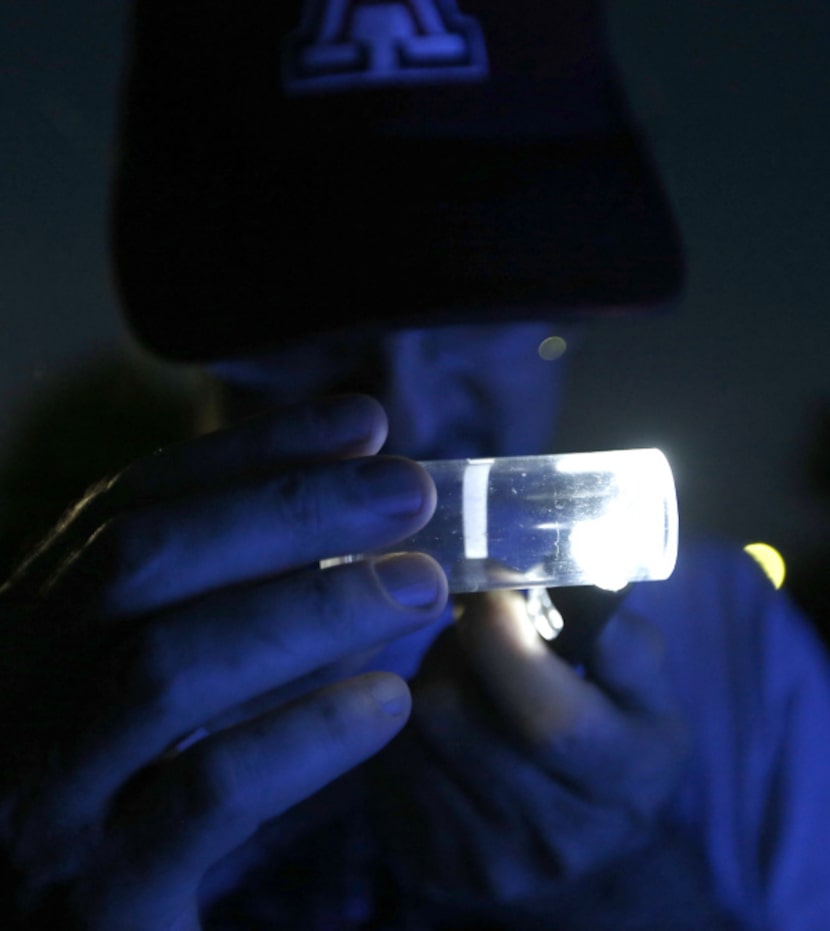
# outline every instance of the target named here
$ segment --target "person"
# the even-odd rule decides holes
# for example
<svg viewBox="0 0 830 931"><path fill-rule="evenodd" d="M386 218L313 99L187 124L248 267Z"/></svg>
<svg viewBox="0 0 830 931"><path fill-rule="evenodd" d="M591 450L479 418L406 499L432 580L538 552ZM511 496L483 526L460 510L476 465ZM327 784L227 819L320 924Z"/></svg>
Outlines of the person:
<svg viewBox="0 0 830 931"><path fill-rule="evenodd" d="M522 596L512 592L449 600L444 572L430 557L409 553L321 569L321 560L393 544L429 521L436 491L418 459L539 453L552 448L562 366L539 358L540 341L588 312L643 311L675 299L680 282L680 245L620 96L595 2L498 5L492 2L336 2L193 6L139 1L121 131L113 226L116 271L128 315L139 338L167 358L203 363L217 381L215 407L226 426L140 461L92 490L2 587L2 862L11 922L34 928L158 929L241 928L821 928L830 912L823 848L830 797L830 679L824 655L805 621L744 557L716 544L685 545L671 581L635 586L603 611L601 630L577 664L562 659L530 630ZM565 622L580 627L579 600Z"/></svg>

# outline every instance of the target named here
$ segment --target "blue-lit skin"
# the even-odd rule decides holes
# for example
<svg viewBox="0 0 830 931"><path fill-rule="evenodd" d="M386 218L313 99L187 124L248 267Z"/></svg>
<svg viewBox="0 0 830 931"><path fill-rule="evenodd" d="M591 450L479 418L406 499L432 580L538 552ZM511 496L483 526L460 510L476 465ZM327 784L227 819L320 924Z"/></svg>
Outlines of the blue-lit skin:
<svg viewBox="0 0 830 931"><path fill-rule="evenodd" d="M217 387L215 421L223 423L323 396L360 391L376 398L388 414L389 428L383 452L419 460L544 453L550 450L563 386L563 365L540 359L537 347L553 332L563 332L563 326L545 322L513 324L484 324L386 332L360 329L321 335L259 357L227 361L211 366ZM376 664L409 678L435 633L427 630L391 645ZM577 327L564 327L576 342Z"/></svg>
<svg viewBox="0 0 830 931"><path fill-rule="evenodd" d="M369 769L383 817L378 819L389 854L410 888L427 890L444 901L486 910L489 904L539 898L601 865L626 856L648 840L648 833L676 784L688 752L685 727L663 670L661 636L647 621L621 612L608 624L584 675L561 661L542 644L516 592L496 592L464 598L461 620L445 629L421 663L424 646L436 636L432 628L389 647L373 665L409 674L422 663L413 683L416 732L406 729ZM365 335L301 345L267 358L218 366L227 410L243 413L255 406L299 401L320 391L367 390L382 402L390 422L388 450L417 459L529 454L550 451L562 385L562 362L540 360L537 346L556 329L552 325L526 324L401 332L377 338ZM459 799L459 786L469 785L470 802Z"/></svg>
<svg viewBox="0 0 830 931"><path fill-rule="evenodd" d="M375 334L357 329L306 340L263 357L225 362L211 367L221 384L225 420L330 394L362 392L376 397L389 415L389 434L383 451L420 460L543 453L550 451L562 389L562 364L541 359L537 351L541 342L561 328L552 323L506 324L455 326Z"/></svg>
<svg viewBox="0 0 830 931"><path fill-rule="evenodd" d="M384 561L325 574L305 568L344 546L362 547L392 540L425 523L434 508L434 486L419 465L375 455L386 436L386 417L377 403L364 397L288 409L161 452L91 492L0 591L0 879L20 901L15 916L34 928L197 929L198 891L206 870L248 840L262 822L273 818L373 753L398 732L409 714L410 698L405 682L388 672L356 676L362 654L435 621L447 602L444 574L428 559ZM169 751L199 727L210 735L177 753Z"/></svg>
<svg viewBox="0 0 830 931"><path fill-rule="evenodd" d="M390 451L415 457L525 454L548 449L559 391L559 363L543 363L535 350L550 328L534 324L308 343L258 361L218 366L237 412L268 408L271 412L159 453L92 492L0 592L0 721L0 842L28 918L44 907L39 927L68 926L73 919L93 929L196 929L200 904L215 887L204 877L268 822L382 748L407 720L411 697L403 680L385 671L364 672L369 655L382 670L419 654L424 644L406 639L445 615L446 583L436 565L421 558L319 570L320 558L379 547L425 524L434 506L434 487L416 463L386 456L387 417ZM383 840L417 888L433 887L487 903L531 895L627 853L643 836L670 790L683 758L682 730L663 673L659 637L644 621L621 614L606 628L584 678L542 648L514 594L470 600L465 618L440 636L413 685L421 740L398 739L378 760L385 811ZM417 807L418 839L410 835L412 812L396 808L406 800ZM376 395L328 401L323 396L357 389ZM457 804L459 785L476 793L477 805ZM406 648L395 657L377 652L394 641ZM187 746L182 740L202 727L208 736ZM424 738L439 751L423 758ZM480 797L484 770L490 795Z"/></svg>

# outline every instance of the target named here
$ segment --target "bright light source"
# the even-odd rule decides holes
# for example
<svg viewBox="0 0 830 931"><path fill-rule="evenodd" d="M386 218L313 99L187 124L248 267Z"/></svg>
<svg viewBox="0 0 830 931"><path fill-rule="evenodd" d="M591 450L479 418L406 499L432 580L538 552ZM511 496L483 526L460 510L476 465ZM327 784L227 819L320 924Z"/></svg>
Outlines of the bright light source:
<svg viewBox="0 0 830 931"><path fill-rule="evenodd" d="M538 353L541 359L548 361L553 361L563 356L567 349L567 342L560 336L550 336L542 341L538 348Z"/></svg>
<svg viewBox="0 0 830 931"><path fill-rule="evenodd" d="M782 587L786 574L786 566L782 555L773 547L765 543L758 542L744 546L744 551L754 559L761 567L777 590Z"/></svg>
<svg viewBox="0 0 830 931"><path fill-rule="evenodd" d="M568 470L582 467L586 455L598 455L606 460L605 467L613 478L602 507L596 507L591 517L574 524L570 538L572 556L584 575L585 581L610 591L622 590L631 580L647 578L664 579L670 575L674 567L677 551L677 512L670 467L662 454L655 450L631 451L630 457L620 457L612 453L574 455L563 459L562 464ZM598 459L596 468L603 468L603 463Z"/></svg>
<svg viewBox="0 0 830 931"><path fill-rule="evenodd" d="M526 606L529 617L538 635L546 641L552 641L560 634L564 626L564 621L561 614L555 607L546 589L542 587L528 590L526 594Z"/></svg>

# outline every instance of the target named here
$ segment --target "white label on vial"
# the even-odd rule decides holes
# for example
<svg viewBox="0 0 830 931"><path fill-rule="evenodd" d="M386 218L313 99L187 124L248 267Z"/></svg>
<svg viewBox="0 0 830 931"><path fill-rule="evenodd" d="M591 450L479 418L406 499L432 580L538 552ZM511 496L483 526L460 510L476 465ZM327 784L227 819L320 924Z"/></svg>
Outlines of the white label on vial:
<svg viewBox="0 0 830 931"><path fill-rule="evenodd" d="M492 458L487 460L471 460L465 468L462 481L462 518L465 558L470 559L483 559L488 557L488 542L487 509L489 475L493 462Z"/></svg>

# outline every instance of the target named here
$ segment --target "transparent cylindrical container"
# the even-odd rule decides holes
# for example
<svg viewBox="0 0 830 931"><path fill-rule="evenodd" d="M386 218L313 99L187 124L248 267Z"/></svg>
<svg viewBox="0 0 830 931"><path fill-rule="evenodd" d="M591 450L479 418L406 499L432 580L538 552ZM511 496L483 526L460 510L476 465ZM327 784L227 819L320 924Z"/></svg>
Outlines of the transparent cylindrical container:
<svg viewBox="0 0 830 931"><path fill-rule="evenodd" d="M657 448L540 456L422 462L437 486L437 509L429 523L416 534L385 549L332 560L339 563L382 553L418 551L432 555L445 569L451 592L589 585L617 591L633 581L668 579L677 558L678 518L674 480L667 458Z"/></svg>

